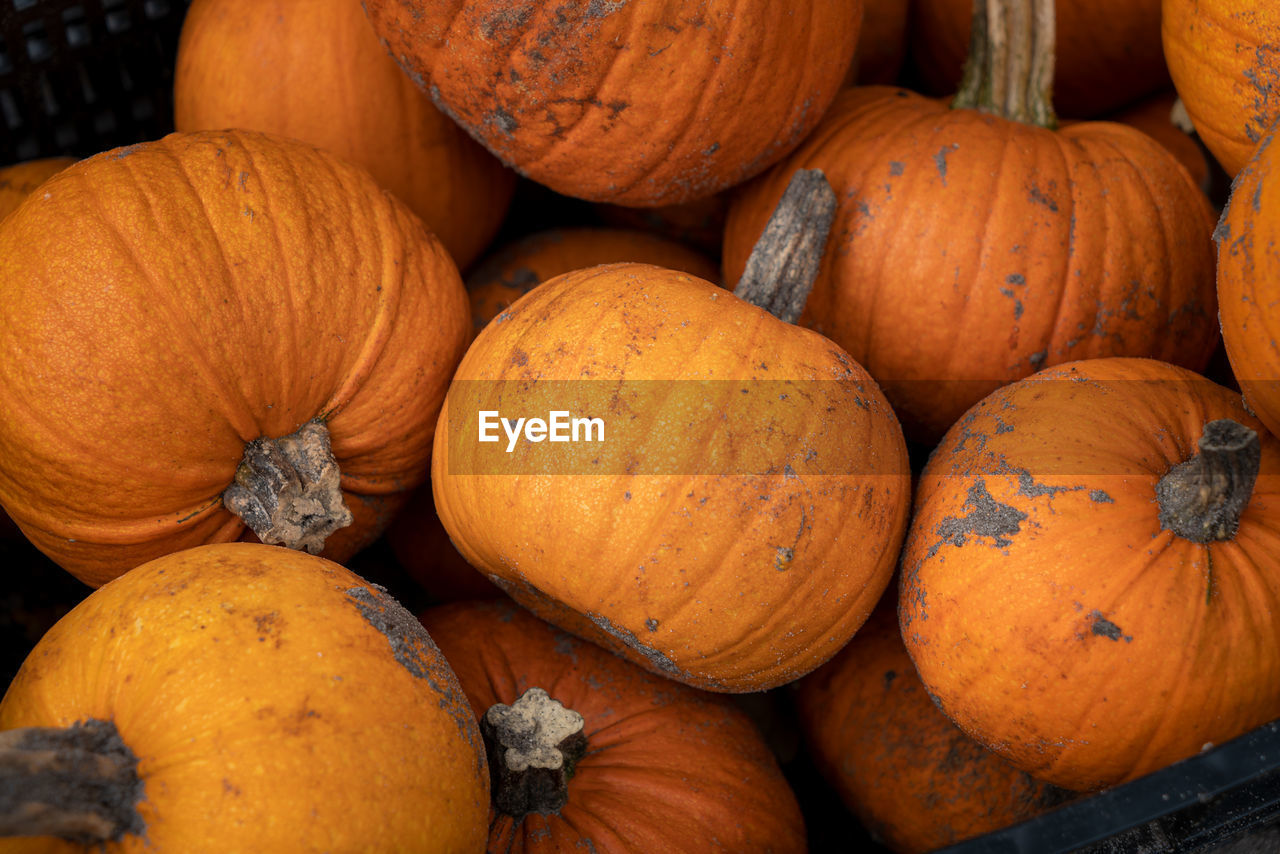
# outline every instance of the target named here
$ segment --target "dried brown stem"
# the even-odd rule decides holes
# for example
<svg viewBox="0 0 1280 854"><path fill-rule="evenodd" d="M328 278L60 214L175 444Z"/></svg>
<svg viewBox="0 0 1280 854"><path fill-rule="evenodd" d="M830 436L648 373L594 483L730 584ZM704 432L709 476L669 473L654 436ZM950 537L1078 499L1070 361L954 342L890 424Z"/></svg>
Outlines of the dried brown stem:
<svg viewBox="0 0 1280 854"><path fill-rule="evenodd" d="M90 720L67 727L34 727L14 729L0 733L0 837L52 836L87 845L119 840L126 834L141 835L145 827L136 806L144 798L143 787L137 773L138 759L122 740L113 722Z"/></svg>
<svg viewBox="0 0 1280 854"><path fill-rule="evenodd" d="M1054 69L1055 35L1055 0L973 0L970 52L959 91L952 104L955 108L974 109L1024 123L1050 128L1057 125L1051 98Z"/></svg>
<svg viewBox="0 0 1280 854"><path fill-rule="evenodd" d="M351 523L354 518L342 498L339 469L331 448L328 430L321 420L312 420L294 433L277 439L259 438L248 443L233 482L223 493L224 505L243 520L263 543L282 545L316 554L322 551L327 536Z"/></svg>
<svg viewBox="0 0 1280 854"><path fill-rule="evenodd" d="M802 170L795 173L747 261L741 278L734 289L734 295L768 311L785 322L793 323L800 317L817 276L837 205L835 195L822 170Z"/></svg>
<svg viewBox="0 0 1280 854"><path fill-rule="evenodd" d="M498 812L517 819L532 813L556 814L568 801L568 782L587 747L582 716L551 698L544 689L534 687L528 690L513 705L495 704L488 709L480 722L490 766L493 808Z"/></svg>
<svg viewBox="0 0 1280 854"><path fill-rule="evenodd" d="M1256 432L1230 419L1221 419L1207 423L1199 443L1200 453L1173 467L1158 483L1156 489L1161 527L1189 540L1200 544L1231 539L1237 531L1240 517L1251 496L1259 470L1261 455L1260 443Z"/></svg>

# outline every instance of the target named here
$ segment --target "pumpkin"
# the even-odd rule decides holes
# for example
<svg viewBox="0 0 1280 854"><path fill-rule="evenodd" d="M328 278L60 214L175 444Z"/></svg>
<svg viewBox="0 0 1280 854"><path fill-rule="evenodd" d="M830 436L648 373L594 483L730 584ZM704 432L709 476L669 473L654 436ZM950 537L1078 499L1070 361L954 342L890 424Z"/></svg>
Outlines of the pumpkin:
<svg viewBox="0 0 1280 854"><path fill-rule="evenodd" d="M54 157L27 161L0 168L0 221L19 206L21 202L46 180L53 175L75 162L74 158ZM23 539L19 529L7 515L0 509L0 541L17 540Z"/></svg>
<svg viewBox="0 0 1280 854"><path fill-rule="evenodd" d="M1249 407L1274 435L1280 435L1280 390L1276 381L1280 374L1280 349L1276 342L1277 315L1274 306L1280 263L1276 248L1280 224L1280 150L1272 129L1254 157L1236 177L1232 192L1215 235L1220 250L1217 278L1223 341L1231 368Z"/></svg>
<svg viewBox="0 0 1280 854"><path fill-rule="evenodd" d="M174 121L179 131L217 130L230 127L252 129L307 141L367 169L375 179L406 202L448 249L459 267L466 267L485 249L500 225L514 192L515 176L429 102L385 52L356 0L194 0L184 19L175 70Z"/></svg>
<svg viewBox="0 0 1280 854"><path fill-rule="evenodd" d="M1169 71L1165 66L1161 40L1161 0L1058 0L1054 23L1056 30L1056 71L1052 78L1053 99L1064 115L1075 118L1095 118L1129 105L1169 85ZM974 0L913 0L911 25L908 30L911 57L927 92L941 96L954 92L960 80L970 42Z"/></svg>
<svg viewBox="0 0 1280 854"><path fill-rule="evenodd" d="M840 86L858 40L863 0L809 0L780 4L767 0L713 0L702 5L534 1L513 6L504 0L476 0L447 4L424 4L411 0L365 0L365 10L386 47L434 102L498 157L525 176L570 197L642 207L675 204L711 195L759 173L795 147L813 128Z"/></svg>
<svg viewBox="0 0 1280 854"><path fill-rule="evenodd" d="M847 84L890 84L896 81L904 61L907 47L908 0L865 0L863 21L856 53L849 70Z"/></svg>
<svg viewBox="0 0 1280 854"><path fill-rule="evenodd" d="M596 204L593 209L599 218L612 227L647 231L678 241L718 259L721 249L725 219L727 213L729 191L679 204L646 208L630 208L622 205Z"/></svg>
<svg viewBox="0 0 1280 854"><path fill-rule="evenodd" d="M38 548L85 582L95 586L153 557L208 542L258 538L342 559L376 537L426 472L436 414L469 332L467 298L453 261L413 214L361 171L309 146L257 133L228 131L183 134L94 156L61 172L0 224L0 430L0 502Z"/></svg>
<svg viewBox="0 0 1280 854"><path fill-rule="evenodd" d="M1204 194L1170 152L1142 133L1115 123L1079 123L1055 131L1047 89L1051 53L1042 27L1052 13L1051 2L1037 0L1037 27L1020 1L993 0L1009 28L976 45L979 60L953 107L897 88L862 87L842 92L816 131L795 153L735 196L725 229L725 280L735 279L793 170L822 168L841 199L827 254L801 323L833 339L878 380L911 438L931 446L970 406L1000 386L1065 361L1115 355L1152 357L1203 369L1217 340L1212 243L1213 213ZM1038 63L1031 74L1014 74L1032 58Z"/></svg>
<svg viewBox="0 0 1280 854"><path fill-rule="evenodd" d="M1265 2L1233 2L1229 0L1163 0L1162 36L1164 52L1172 80L1198 134L1229 176L1234 176L1249 159L1258 144L1280 116L1280 8Z"/></svg>
<svg viewBox="0 0 1280 854"><path fill-rule="evenodd" d="M796 799L769 750L747 716L724 699L675 684L555 629L506 600L487 603L457 603L427 610L420 618L454 669L485 735L493 782L488 851L520 852L747 851L804 852L805 828Z"/></svg>
<svg viewBox="0 0 1280 854"><path fill-rule="evenodd" d="M53 157L27 161L0 168L0 221L18 207L20 203L48 178L75 162L75 158L63 157Z"/></svg>
<svg viewBox="0 0 1280 854"><path fill-rule="evenodd" d="M1174 119L1175 113L1185 116L1185 111L1179 104L1176 91L1171 89L1150 97L1129 108L1114 115L1110 119L1137 128L1159 142L1178 158L1198 186L1207 191L1210 187L1210 174L1209 163L1205 151L1192 135L1193 128L1180 126Z"/></svg>
<svg viewBox="0 0 1280 854"><path fill-rule="evenodd" d="M1280 445L1244 408L1240 396L1185 369L1152 360L1113 358L1068 363L1013 384L984 399L950 430L921 474L911 528L903 553L900 615L903 638L922 680L939 705L965 732L1031 775L1064 788L1083 792L1128 781L1280 717L1280 612L1268 604L1280 600Z"/></svg>
<svg viewBox="0 0 1280 854"><path fill-rule="evenodd" d="M598 228L563 228L531 234L505 247L492 255L468 275L466 283L471 302L472 321L477 332L492 319L541 282L559 275L600 264L627 261L652 264L687 273L716 282L719 274L718 267L697 252L669 239L634 230Z"/></svg>
<svg viewBox="0 0 1280 854"><path fill-rule="evenodd" d="M834 654L858 628L889 581L905 522L909 484L905 444L894 414L867 372L830 341L756 307L772 304L783 318L797 314L823 243L800 205L806 181L799 181L762 243L750 275L731 293L699 278L649 264L611 264L568 273L536 287L480 332L456 372L438 424L431 469L435 503L445 528L464 558L534 613L660 674L699 688L729 692L764 690L798 678ZM582 423L559 444L543 443L516 418L547 418L557 410ZM517 437L478 441L487 412L490 428ZM790 261L777 247L790 243L808 247ZM775 262L784 275L761 272Z"/></svg>
<svg viewBox="0 0 1280 854"><path fill-rule="evenodd" d="M22 839L0 844L5 852L101 851L107 852L344 851L483 852L488 804L488 770L479 731L449 665L418 621L385 593L337 564L306 554L259 544L233 543L200 547L153 560L95 591L54 626L31 652L0 704L0 754L7 769L6 830ZM22 779L11 776L24 756L29 769Z"/></svg>
<svg viewBox="0 0 1280 854"><path fill-rule="evenodd" d="M418 488L389 526L384 536L396 562L414 582L436 602L447 602L501 596L501 592L488 578L470 566L452 543L436 511L429 482Z"/></svg>
<svg viewBox="0 0 1280 854"><path fill-rule="evenodd" d="M855 637L832 660L796 683L795 699L798 722L816 767L873 836L898 854L922 854L1032 818L1076 797L1074 793L1035 780L964 735L933 703L917 675L901 639L897 614L897 596L887 594Z"/></svg>

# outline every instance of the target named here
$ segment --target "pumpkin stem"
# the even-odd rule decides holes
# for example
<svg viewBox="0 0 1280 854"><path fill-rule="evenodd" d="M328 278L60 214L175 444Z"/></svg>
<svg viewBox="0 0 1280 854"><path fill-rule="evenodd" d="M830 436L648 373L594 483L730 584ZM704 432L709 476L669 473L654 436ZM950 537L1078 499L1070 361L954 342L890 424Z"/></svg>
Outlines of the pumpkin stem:
<svg viewBox="0 0 1280 854"><path fill-rule="evenodd" d="M829 233L833 224L837 202L835 194L822 171L800 169L795 173L747 260L742 276L733 290L734 295L769 312L785 322L793 323L800 317L817 276Z"/></svg>
<svg viewBox="0 0 1280 854"><path fill-rule="evenodd" d="M1198 444L1200 453L1175 466L1156 484L1160 527L1200 544L1231 539L1237 531L1240 516L1249 500L1259 471L1261 451L1258 435L1255 431L1227 418L1207 423Z"/></svg>
<svg viewBox="0 0 1280 854"><path fill-rule="evenodd" d="M233 482L223 493L223 504L248 525L263 543L276 544L318 555L331 533L352 523L353 515L342 499L339 468L332 452L327 426L317 419L304 424L297 432L277 439L259 438L248 443Z"/></svg>
<svg viewBox="0 0 1280 854"><path fill-rule="evenodd" d="M143 785L137 774L138 759L121 738L113 722L92 719L65 727L27 727L0 732L0 837L52 836L87 845L118 841L126 834L142 835L145 826L136 806L144 798Z"/></svg>
<svg viewBox="0 0 1280 854"><path fill-rule="evenodd" d="M1052 104L1051 94L1054 71L1055 36L1055 0L973 0L970 51L958 93L952 103L953 108L974 109L1015 121L1054 129L1057 123Z"/></svg>
<svg viewBox="0 0 1280 854"><path fill-rule="evenodd" d="M584 719L578 712L566 708L542 689L535 687L528 690L512 705L496 704L490 707L481 720L481 731L484 737L490 769L493 809L517 820L530 813L555 814L568 802L568 780L573 776L576 764L586 751L587 739L583 733Z"/></svg>

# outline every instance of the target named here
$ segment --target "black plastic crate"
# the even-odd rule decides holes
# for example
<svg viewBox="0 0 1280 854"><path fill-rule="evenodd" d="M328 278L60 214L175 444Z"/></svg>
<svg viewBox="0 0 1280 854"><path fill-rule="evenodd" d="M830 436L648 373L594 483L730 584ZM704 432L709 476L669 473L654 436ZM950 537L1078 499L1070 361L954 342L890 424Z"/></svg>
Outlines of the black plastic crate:
<svg viewBox="0 0 1280 854"><path fill-rule="evenodd" d="M0 155L0 164L58 155L84 156L121 145L157 138L172 129L172 84L178 34L189 0L0 0Z"/></svg>

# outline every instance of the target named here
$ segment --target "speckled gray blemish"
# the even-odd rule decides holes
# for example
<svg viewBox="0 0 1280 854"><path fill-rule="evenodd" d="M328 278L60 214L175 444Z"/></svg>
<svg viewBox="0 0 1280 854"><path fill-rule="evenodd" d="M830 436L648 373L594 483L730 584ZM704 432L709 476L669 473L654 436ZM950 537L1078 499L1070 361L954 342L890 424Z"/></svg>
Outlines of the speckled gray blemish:
<svg viewBox="0 0 1280 854"><path fill-rule="evenodd" d="M955 142L951 144L942 146L933 158L944 187L947 186L947 171L948 167L947 160L948 150L953 151L959 147Z"/></svg>
<svg viewBox="0 0 1280 854"><path fill-rule="evenodd" d="M1020 524L1027 519L1027 514L1014 507L997 502L989 492L983 479L979 478L970 486L963 509L969 511L964 517L946 517L935 527L935 533L941 538L928 551L926 559L933 557L945 544L962 548L968 541L968 537L973 536L992 539L996 548L1005 548L1012 544L1011 537L1020 532Z"/></svg>
<svg viewBox="0 0 1280 854"><path fill-rule="evenodd" d="M1090 491L1090 496L1091 500L1097 503L1114 503L1114 499L1106 492L1099 489Z"/></svg>
<svg viewBox="0 0 1280 854"><path fill-rule="evenodd" d="M1114 641L1123 640L1128 643L1132 641L1132 636L1124 635L1121 629L1114 623L1104 618L1099 610L1090 611L1089 617L1092 618L1091 630L1094 635L1105 637Z"/></svg>
<svg viewBox="0 0 1280 854"><path fill-rule="evenodd" d="M691 677L666 655L654 648L641 642L631 631L614 625L609 619L600 614L588 612L586 616L602 631L621 642L627 647L643 656L650 664L661 672L686 678Z"/></svg>

